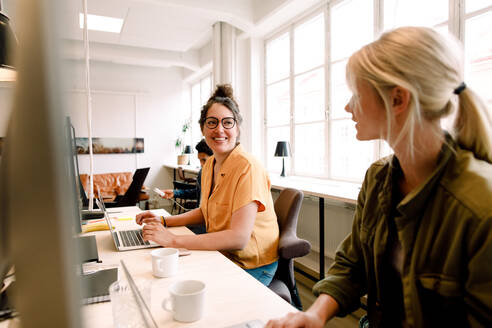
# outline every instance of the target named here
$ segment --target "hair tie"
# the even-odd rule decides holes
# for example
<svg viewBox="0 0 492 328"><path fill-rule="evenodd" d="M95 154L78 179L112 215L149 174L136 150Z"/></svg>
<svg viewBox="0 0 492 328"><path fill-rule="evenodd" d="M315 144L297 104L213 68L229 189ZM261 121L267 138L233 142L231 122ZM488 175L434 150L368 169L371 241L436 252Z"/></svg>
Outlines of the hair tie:
<svg viewBox="0 0 492 328"><path fill-rule="evenodd" d="M466 88L466 84L463 82L455 89L454 89L453 93L457 95L458 95Z"/></svg>

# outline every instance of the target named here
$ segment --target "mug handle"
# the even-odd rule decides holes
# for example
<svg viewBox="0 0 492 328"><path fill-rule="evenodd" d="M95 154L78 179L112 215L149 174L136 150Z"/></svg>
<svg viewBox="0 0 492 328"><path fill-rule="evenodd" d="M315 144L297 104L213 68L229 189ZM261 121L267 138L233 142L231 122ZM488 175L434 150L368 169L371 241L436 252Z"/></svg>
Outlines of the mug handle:
<svg viewBox="0 0 492 328"><path fill-rule="evenodd" d="M173 305L172 304L172 299L170 297L163 299L162 305L163 309L169 312L174 313L174 309L173 308L169 308L168 305L169 304Z"/></svg>

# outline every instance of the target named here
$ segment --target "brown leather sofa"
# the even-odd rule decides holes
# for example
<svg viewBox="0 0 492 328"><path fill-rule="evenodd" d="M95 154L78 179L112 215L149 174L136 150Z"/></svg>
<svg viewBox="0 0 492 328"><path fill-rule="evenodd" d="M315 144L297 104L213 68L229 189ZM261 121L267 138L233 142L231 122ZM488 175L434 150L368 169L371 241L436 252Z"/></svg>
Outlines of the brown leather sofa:
<svg viewBox="0 0 492 328"><path fill-rule="evenodd" d="M97 198L100 192L102 198L106 201L110 201L114 200L117 195L124 195L132 182L133 172L118 172L114 173L94 174L94 194ZM89 178L88 174L80 174L80 177L82 185L87 195L89 190ZM148 200L149 198L148 194L141 192L139 197L139 201ZM141 188L145 191L145 186Z"/></svg>

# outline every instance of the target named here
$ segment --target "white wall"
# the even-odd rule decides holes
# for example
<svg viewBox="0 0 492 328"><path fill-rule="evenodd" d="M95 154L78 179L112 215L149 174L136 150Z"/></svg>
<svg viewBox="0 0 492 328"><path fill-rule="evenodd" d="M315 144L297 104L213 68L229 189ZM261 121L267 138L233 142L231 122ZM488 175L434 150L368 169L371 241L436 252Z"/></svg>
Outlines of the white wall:
<svg viewBox="0 0 492 328"><path fill-rule="evenodd" d="M182 77L182 70L178 68L160 68L142 67L91 62L92 113L92 137L113 137L144 138L145 149L143 154L94 154L94 173L132 171L141 167L152 167L144 184L149 187L172 187L172 179L162 166L164 162L176 162L176 156L174 144L179 132L180 126L189 112L189 99L183 99L184 83ZM88 137L85 85L85 69L83 63L74 61L70 63L74 71L67 97L68 102L67 113L70 115L78 137ZM89 173L89 155L79 155L80 173Z"/></svg>

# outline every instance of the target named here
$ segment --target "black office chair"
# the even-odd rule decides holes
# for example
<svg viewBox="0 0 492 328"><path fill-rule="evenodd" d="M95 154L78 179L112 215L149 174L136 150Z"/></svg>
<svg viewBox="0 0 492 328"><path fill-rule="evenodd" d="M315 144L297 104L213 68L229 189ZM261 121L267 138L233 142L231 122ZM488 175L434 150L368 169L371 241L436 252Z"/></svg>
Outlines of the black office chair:
<svg viewBox="0 0 492 328"><path fill-rule="evenodd" d="M132 178L132 181L130 185L125 194L121 196L119 194L113 201L109 202L104 202L105 207L109 208L113 207L134 206L138 203L141 190L147 175L151 167L146 168L141 168L136 170Z"/></svg>
<svg viewBox="0 0 492 328"><path fill-rule="evenodd" d="M185 210L193 209L197 207L198 203L197 200L197 196L195 192L192 197L179 197L173 196L174 200L171 212L172 215L176 207L177 211L178 209L178 214L182 213ZM176 189L183 190L196 189L196 184L191 184L178 181L173 181L173 186L176 191ZM178 205L175 204L180 204Z"/></svg>
<svg viewBox="0 0 492 328"><path fill-rule="evenodd" d="M296 234L297 224L299 211L302 204L303 196L302 191L288 188L281 191L279 196L274 205L280 231L278 268L272 281L268 287L285 300L300 310L302 310L302 306L298 292L294 276L293 263L293 259L307 255L311 249L311 244L307 241L303 239L299 239Z"/></svg>

